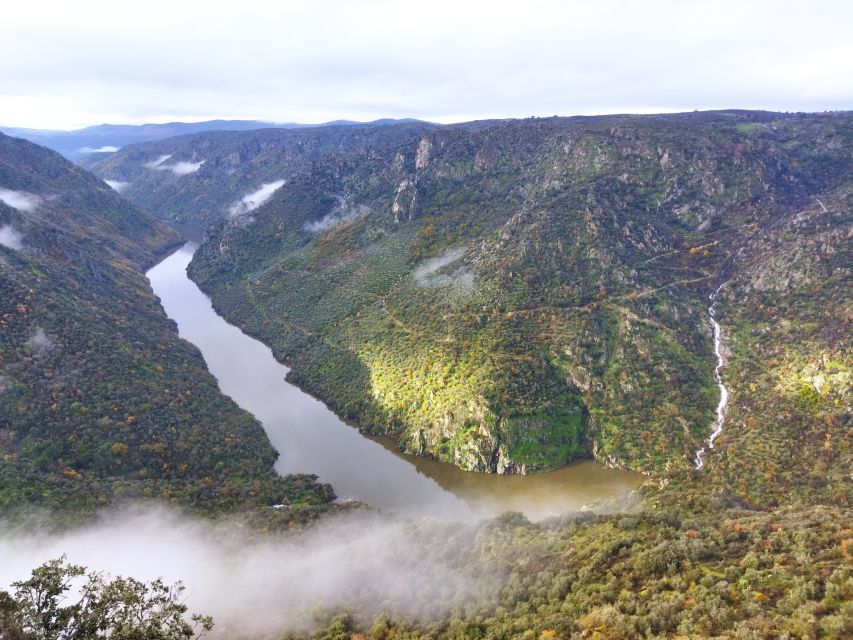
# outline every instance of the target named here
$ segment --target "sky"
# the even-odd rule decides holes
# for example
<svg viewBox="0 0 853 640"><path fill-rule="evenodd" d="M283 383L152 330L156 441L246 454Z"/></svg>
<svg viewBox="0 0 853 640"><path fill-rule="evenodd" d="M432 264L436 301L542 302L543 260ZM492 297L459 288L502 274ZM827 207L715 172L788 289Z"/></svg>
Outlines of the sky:
<svg viewBox="0 0 853 640"><path fill-rule="evenodd" d="M853 2L828 0L797 1L587 0L502 2L454 0L391 1L379 0L170 1L52 1L5 2L0 14L0 126L68 129L103 123L139 123L232 118L311 123L340 119L369 120L384 117L416 117L441 123L483 118L670 111L727 108L759 108L783 111L841 110L853 108Z"/></svg>

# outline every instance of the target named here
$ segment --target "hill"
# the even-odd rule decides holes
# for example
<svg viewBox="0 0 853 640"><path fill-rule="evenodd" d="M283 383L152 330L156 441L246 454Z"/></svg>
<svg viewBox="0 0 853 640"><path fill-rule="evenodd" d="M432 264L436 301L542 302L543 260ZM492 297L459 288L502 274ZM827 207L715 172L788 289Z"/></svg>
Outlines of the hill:
<svg viewBox="0 0 853 640"><path fill-rule="evenodd" d="M211 228L191 271L226 316L273 346L278 356L293 365L293 379L370 432L393 435L404 449L444 459L467 469L508 473L553 468L581 455L647 472L692 468L694 455L710 432L718 397L707 297L723 283L718 312L732 360L724 375L731 381L730 438L748 404L754 421L769 435L785 420L811 425L809 442L829 436L836 446L828 485L838 490L840 463L849 459L843 416L849 397L849 348L842 338L849 299L844 258L848 253L851 114L804 115L733 111L652 116L616 116L471 123L444 127L424 124L202 134L127 148L97 168L101 175L130 180L127 195L160 216ZM829 299L839 313L825 315L820 333L804 332L794 375L810 379L830 360L841 368L833 384L814 391L821 398L809 413L772 367L758 361L750 376L740 378L739 358L750 359L756 345L749 333L763 307L754 305L767 283L771 245L779 245L794 258L791 276L776 288L802 302L774 308L773 322L811 327ZM164 177L142 165L169 153L177 161L206 160L195 174ZM785 473L791 470L780 433L764 452ZM269 200L251 196L266 183ZM765 348L786 349L776 336Z"/></svg>
<svg viewBox="0 0 853 640"><path fill-rule="evenodd" d="M180 339L141 272L183 241L175 231L126 201L98 179L50 150L0 134L0 459L0 513L6 518L40 507L64 518L78 518L103 505L128 499L155 496L191 509L207 512L250 509L283 502L304 505L303 514L320 508L332 498L331 489L307 477L279 478L272 468L276 455L257 421L220 393L198 350Z"/></svg>

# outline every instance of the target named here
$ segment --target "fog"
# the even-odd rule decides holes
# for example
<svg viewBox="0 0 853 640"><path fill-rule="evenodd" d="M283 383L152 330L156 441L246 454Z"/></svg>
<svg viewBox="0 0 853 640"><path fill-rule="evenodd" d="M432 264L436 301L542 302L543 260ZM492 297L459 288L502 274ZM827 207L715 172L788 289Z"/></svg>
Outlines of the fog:
<svg viewBox="0 0 853 640"><path fill-rule="evenodd" d="M345 208L342 198L339 207L327 214L320 220L304 224L304 229L310 233L317 234L325 232L332 228L341 224L352 220L360 216L366 215L370 213L370 208L364 205L359 205L352 208Z"/></svg>
<svg viewBox="0 0 853 640"><path fill-rule="evenodd" d="M0 200L9 206L25 212L31 211L37 208L41 201L40 197L29 192L7 189L0 187Z"/></svg>
<svg viewBox="0 0 853 640"><path fill-rule="evenodd" d="M256 190L247 194L229 208L229 216L234 217L248 213L256 209L270 199L275 191L282 187L285 183L284 179L266 183Z"/></svg>
<svg viewBox="0 0 853 640"><path fill-rule="evenodd" d="M101 147L95 148L85 146L77 150L81 153L113 153L119 150L119 147L108 145L106 145Z"/></svg>
<svg viewBox="0 0 853 640"><path fill-rule="evenodd" d="M310 628L313 614L321 604L329 611L347 607L369 617L385 611L426 620L476 594L475 577L484 568L471 561L460 562L461 555L474 546L474 529L428 522L419 526L364 513L338 515L300 534L259 536L236 525L215 525L153 507L135 507L109 516L93 525L61 534L33 534L31 526L26 533L6 530L0 537L0 589L8 589L11 582L27 578L33 568L50 559L66 554L69 562L114 575L130 576L146 581L162 577L169 583L181 580L187 588L186 602L191 612L212 615L216 623L215 636L249 635L260 638L284 630Z"/></svg>
<svg viewBox="0 0 853 640"><path fill-rule="evenodd" d="M156 159L146 163L144 163L143 167L151 169L156 169L170 158L172 157L172 154L163 154Z"/></svg>
<svg viewBox="0 0 853 640"><path fill-rule="evenodd" d="M125 188L132 183L126 181L112 180L105 180L105 183L117 192L121 193Z"/></svg>
<svg viewBox="0 0 853 640"><path fill-rule="evenodd" d="M438 273L458 260L464 255L464 249L456 248L447 251L441 255L424 262L415 270L413 276L417 284L423 288L452 287L459 292L468 292L474 289L475 283L475 276L467 266L461 266L449 272Z"/></svg>
<svg viewBox="0 0 853 640"><path fill-rule="evenodd" d="M23 246L22 237L20 233L15 230L11 225L3 225L0 229L0 245L15 250L21 250Z"/></svg>
<svg viewBox="0 0 853 640"><path fill-rule="evenodd" d="M33 331L29 339L25 343L33 352L40 355L50 350L54 345L53 340L45 333L44 329L40 327L36 327Z"/></svg>
<svg viewBox="0 0 853 640"><path fill-rule="evenodd" d="M160 165L156 168L159 170L168 170L179 176L186 175L197 172L205 160L202 160L197 162L181 161L168 165Z"/></svg>

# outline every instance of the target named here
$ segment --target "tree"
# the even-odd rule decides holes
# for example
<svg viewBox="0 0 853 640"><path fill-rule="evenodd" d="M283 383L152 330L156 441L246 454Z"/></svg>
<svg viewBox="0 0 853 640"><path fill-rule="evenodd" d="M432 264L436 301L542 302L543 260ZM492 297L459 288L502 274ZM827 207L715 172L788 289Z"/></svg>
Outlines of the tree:
<svg viewBox="0 0 853 640"><path fill-rule="evenodd" d="M117 640L187 640L200 637L213 627L212 617L193 615L187 620L187 607L180 598L185 589L182 583L167 585L159 579L146 583L130 578L118 577L114 579L99 573L87 573L84 567L68 563L64 557L47 562L34 570L28 580L13 583L15 593L0 592L0 640L87 640L101 638Z"/></svg>

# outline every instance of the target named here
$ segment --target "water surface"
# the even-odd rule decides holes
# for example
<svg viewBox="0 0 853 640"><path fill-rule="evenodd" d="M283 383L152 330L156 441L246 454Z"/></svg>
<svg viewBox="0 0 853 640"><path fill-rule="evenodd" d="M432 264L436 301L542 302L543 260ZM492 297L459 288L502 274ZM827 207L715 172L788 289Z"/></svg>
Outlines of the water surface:
<svg viewBox="0 0 853 640"><path fill-rule="evenodd" d="M325 405L284 380L289 369L275 360L269 347L243 333L216 314L208 297L185 274L196 246L190 242L146 273L168 316L178 324L179 334L200 348L209 369L216 378L222 391L260 420L274 447L281 453L275 468L280 473L312 473L333 486L339 498L360 500L378 508L406 515L457 518L489 516L509 510L519 511L534 519L576 510L597 501L620 498L638 486L642 477L635 473L608 469L592 461L576 463L555 472L526 476L498 476L466 472L446 463L400 453L389 439L367 438L345 423Z"/></svg>

